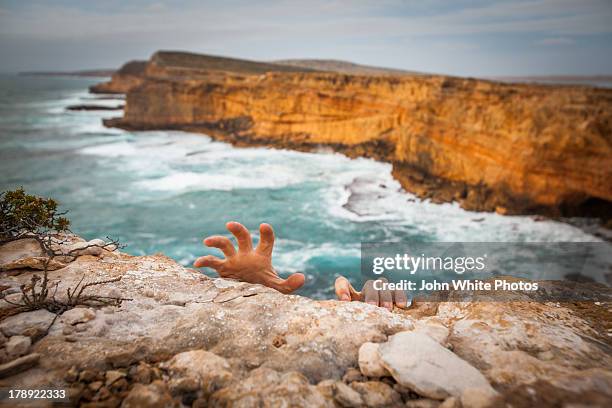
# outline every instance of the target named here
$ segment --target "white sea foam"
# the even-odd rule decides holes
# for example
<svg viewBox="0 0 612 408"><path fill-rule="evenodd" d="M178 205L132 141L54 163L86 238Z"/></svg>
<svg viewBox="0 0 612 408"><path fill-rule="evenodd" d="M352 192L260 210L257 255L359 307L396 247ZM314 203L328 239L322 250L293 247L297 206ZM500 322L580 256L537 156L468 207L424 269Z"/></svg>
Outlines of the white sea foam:
<svg viewBox="0 0 612 408"><path fill-rule="evenodd" d="M231 175L219 173L207 173L179 172L155 179L143 180L136 183L138 187L150 190L163 191L200 191L213 190L228 191L240 189L281 188L295 183L298 180L292 180L289 175L278 174L272 174L257 176L262 172L255 169L251 169L255 171L247 172L246 170L243 174ZM251 176L246 175L251 172Z"/></svg>
<svg viewBox="0 0 612 408"><path fill-rule="evenodd" d="M305 203L304 206L318 205L332 217L322 217L324 223L340 227L338 221L361 222L377 222L391 241L401 239L403 229L407 233L420 235L426 239L434 240L471 242L500 241L524 242L599 241L596 237L568 224L552 221L536 221L531 217L512 217L489 213L467 212L455 204L434 204L426 200L422 201L404 191L391 174L390 164L364 159L350 159L338 154L305 153L264 148L236 149L227 144L211 141L207 136L178 132L140 132L131 140L93 146L82 149L81 153L110 158L125 158L121 166L145 178L136 182L136 188L152 191L171 192L246 189L276 189L304 182L315 182L321 185L319 192L321 200Z"/></svg>
<svg viewBox="0 0 612 408"><path fill-rule="evenodd" d="M346 177L336 177L336 183L330 185L325 195L328 202L329 212L334 216L357 222L377 221L387 228L411 228L415 232L435 240L452 242L598 242L600 239L568 224L551 220L537 221L528 216L504 216L493 213L472 212L461 209L457 203L434 204L427 200L421 201L413 195L405 192L391 175L389 167L385 169L378 162L368 171L344 174L353 180L347 183Z"/></svg>

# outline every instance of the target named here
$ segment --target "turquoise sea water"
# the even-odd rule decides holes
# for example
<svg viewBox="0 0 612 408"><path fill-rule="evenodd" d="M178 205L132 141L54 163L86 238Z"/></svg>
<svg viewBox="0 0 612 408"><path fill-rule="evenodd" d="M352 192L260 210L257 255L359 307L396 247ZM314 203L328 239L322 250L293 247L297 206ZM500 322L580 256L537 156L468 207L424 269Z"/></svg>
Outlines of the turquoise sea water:
<svg viewBox="0 0 612 408"><path fill-rule="evenodd" d="M390 174L391 165L364 159L351 160L341 155L323 152L314 154L261 148L241 149L213 141L205 135L166 131L132 132L103 128L101 118L119 116L121 112L65 111L68 105L86 103L116 105L119 101L88 94L87 87L101 79L0 76L0 191L24 185L28 192L57 198L68 212L74 232L88 239L110 236L128 244L124 251L136 255L162 252L185 265L190 265L196 257L217 251L204 248L200 242L205 235L228 234L224 227L226 221L237 220L255 232L260 222L272 223L278 236L273 262L282 275L299 270L307 274L307 283L300 293L320 298L331 297L333 281L338 274L347 275L355 281L359 280L360 246L361 241L419 242L450 241L538 242L543 241L599 241L595 237L567 224L551 221L537 222L531 217L504 217L496 214L467 212L452 204L437 205L421 201L404 192Z"/></svg>

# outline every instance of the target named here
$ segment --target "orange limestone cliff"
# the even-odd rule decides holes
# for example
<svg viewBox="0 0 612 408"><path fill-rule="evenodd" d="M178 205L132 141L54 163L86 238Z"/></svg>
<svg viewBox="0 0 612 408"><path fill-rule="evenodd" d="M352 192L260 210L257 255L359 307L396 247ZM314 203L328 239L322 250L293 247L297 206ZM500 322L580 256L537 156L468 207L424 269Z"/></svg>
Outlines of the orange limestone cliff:
<svg viewBox="0 0 612 408"><path fill-rule="evenodd" d="M557 86L510 84L442 76L389 74L366 75L329 72L278 64L270 64L182 53L158 52L148 62L138 84L128 89L124 117L107 120L106 125L134 129L182 129L201 132L240 145L267 145L306 150L326 146L349 155L371 157L393 163L393 174L407 190L437 202L458 201L465 209L518 213L540 213L556 215L588 215L609 218L612 211L612 90L577 86Z"/></svg>
<svg viewBox="0 0 612 408"><path fill-rule="evenodd" d="M122 66L119 70L114 73L110 81L94 85L89 88L90 92L95 93L122 94L127 93L130 89L139 85L142 83L144 76L144 72L148 61L130 61Z"/></svg>

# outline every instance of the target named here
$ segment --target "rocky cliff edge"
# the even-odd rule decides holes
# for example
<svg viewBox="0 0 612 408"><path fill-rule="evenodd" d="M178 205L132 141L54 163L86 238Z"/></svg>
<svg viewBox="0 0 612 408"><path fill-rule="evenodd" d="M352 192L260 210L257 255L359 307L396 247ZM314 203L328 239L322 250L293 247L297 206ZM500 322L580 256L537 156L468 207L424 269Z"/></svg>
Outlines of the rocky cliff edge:
<svg viewBox="0 0 612 408"><path fill-rule="evenodd" d="M79 282L111 282L87 288L89 295L128 298L119 306L79 306L57 315L45 309L14 313L14 306L2 300L0 386L14 388L67 388L72 405L105 407L172 406L266 406L470 407L493 406L570 406L577 403L605 407L612 402L611 303L471 302L420 303L408 311L390 311L363 303L313 300L299 296L284 295L265 287L221 279L211 279L194 270L183 267L163 255L133 257L116 251L101 250L94 253L85 252L71 263L54 265L48 281L58 283L57 298ZM20 286L28 284L34 274L40 275L40 255L25 241L0 248L2 298L14 303L20 301Z"/></svg>

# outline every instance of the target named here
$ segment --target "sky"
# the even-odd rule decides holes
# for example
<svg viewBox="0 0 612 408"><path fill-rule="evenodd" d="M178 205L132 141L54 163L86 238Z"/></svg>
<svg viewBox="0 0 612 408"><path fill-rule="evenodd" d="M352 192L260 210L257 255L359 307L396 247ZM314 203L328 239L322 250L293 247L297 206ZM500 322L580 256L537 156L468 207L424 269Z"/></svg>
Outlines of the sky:
<svg viewBox="0 0 612 408"><path fill-rule="evenodd" d="M580 75L612 74L612 0L522 0L518 1L444 0L304 0L300 1L238 0L211 1L183 0L147 1L143 0L51 1L0 0L0 72L14 72L28 70L70 70L118 67L128 60L146 59L157 50L180 50L259 60L298 58L340 59L364 64L435 73L469 76Z"/></svg>

